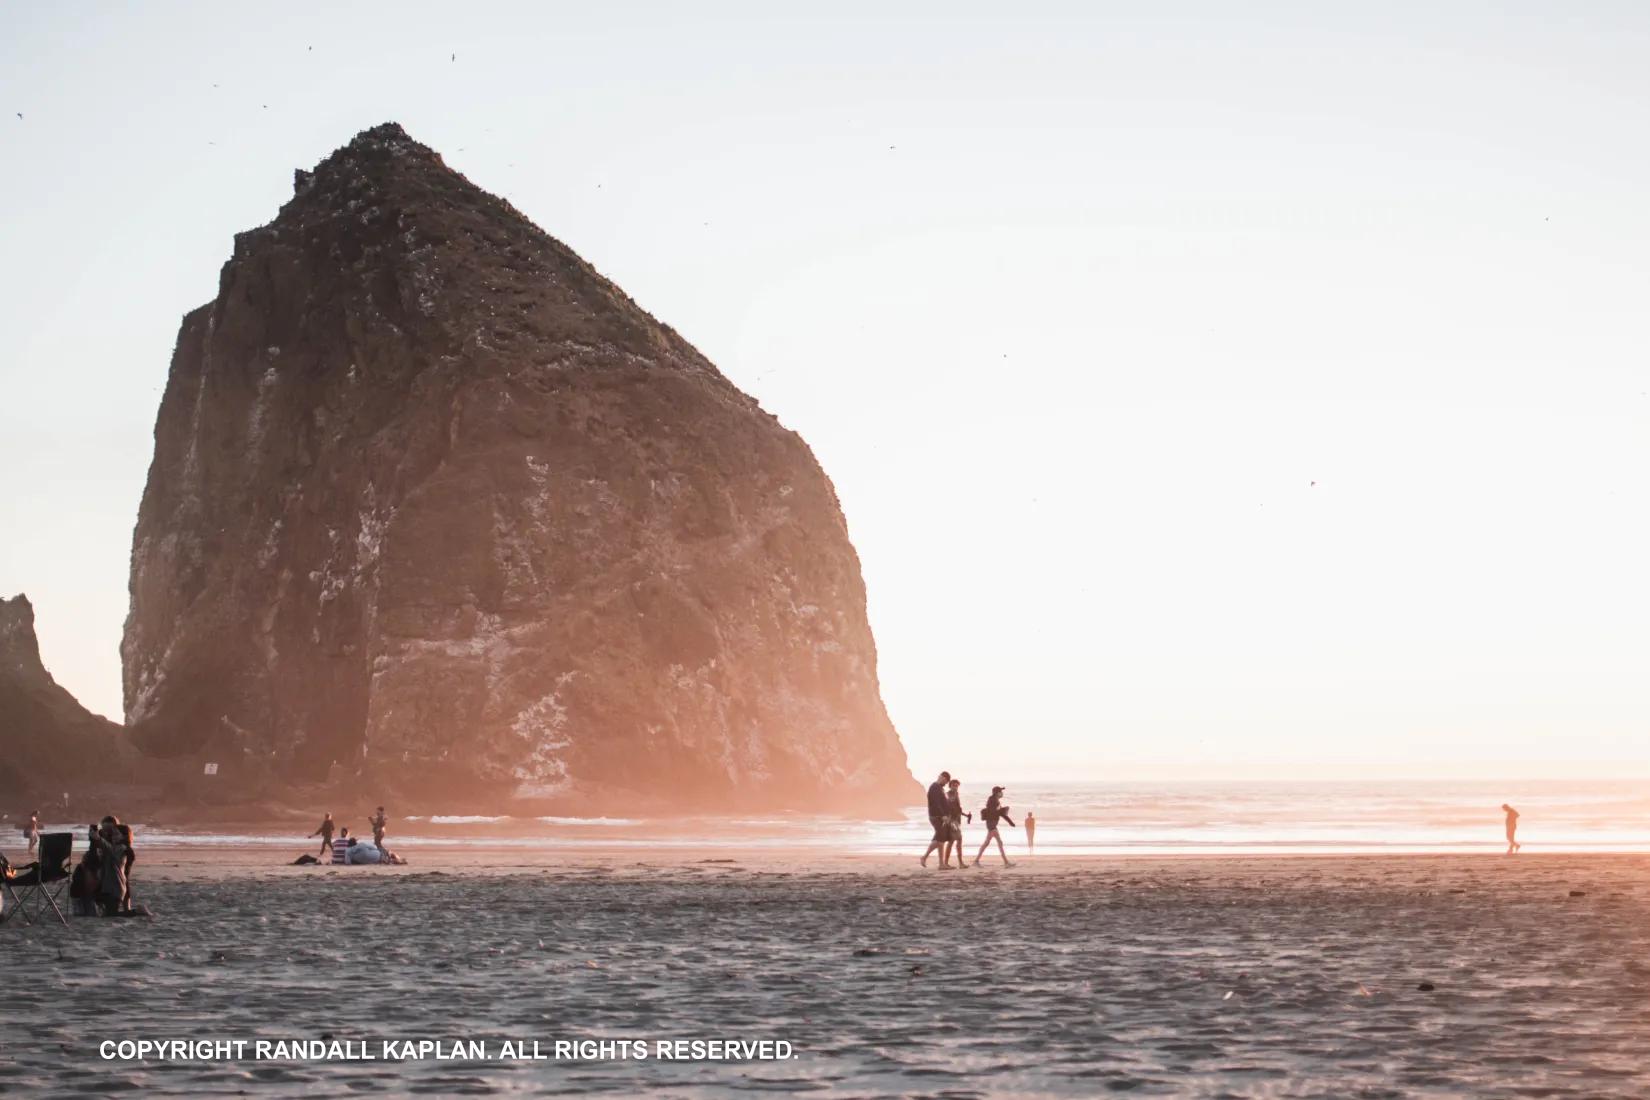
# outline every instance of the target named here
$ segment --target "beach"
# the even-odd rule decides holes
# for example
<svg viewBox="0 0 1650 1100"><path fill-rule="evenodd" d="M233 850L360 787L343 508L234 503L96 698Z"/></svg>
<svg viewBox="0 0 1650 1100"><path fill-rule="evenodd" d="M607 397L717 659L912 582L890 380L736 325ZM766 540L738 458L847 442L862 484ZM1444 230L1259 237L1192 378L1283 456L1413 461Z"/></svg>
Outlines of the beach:
<svg viewBox="0 0 1650 1100"><path fill-rule="evenodd" d="M9 1094L337 1095L353 1091L714 1096L758 1092L853 1096L1085 1096L1117 1091L1176 1096L1642 1096L1650 1092L1650 856L1601 854L1146 857L1036 857L959 872L920 869L912 857L730 848L699 856L591 848L570 854L475 844L422 849L407 867L293 867L271 848L144 848L134 888L155 918L0 927L9 976L0 1075ZM341 1058L130 1060L100 1055L100 1045L125 1040L325 1040ZM789 1043L791 1058L679 1061L655 1055L656 1043L716 1039ZM644 1057L554 1058L555 1042L635 1040ZM481 1044L419 1052L401 1041Z"/></svg>

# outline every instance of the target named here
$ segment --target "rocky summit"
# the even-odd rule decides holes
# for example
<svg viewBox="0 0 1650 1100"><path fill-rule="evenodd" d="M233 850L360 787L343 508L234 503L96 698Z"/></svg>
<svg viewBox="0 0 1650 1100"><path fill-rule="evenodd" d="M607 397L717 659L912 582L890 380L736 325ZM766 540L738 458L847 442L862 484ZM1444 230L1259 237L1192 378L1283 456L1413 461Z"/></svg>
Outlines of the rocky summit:
<svg viewBox="0 0 1650 1100"><path fill-rule="evenodd" d="M918 793L881 700L860 570L833 487L808 448L685 341L509 204L477 188L393 123L367 130L295 181L295 194L270 224L238 236L215 300L184 317L155 431L155 452L133 540L130 614L122 645L126 725L146 754L218 762L228 782L301 783L353 775L364 788L435 806L581 805L585 807L890 809Z"/></svg>

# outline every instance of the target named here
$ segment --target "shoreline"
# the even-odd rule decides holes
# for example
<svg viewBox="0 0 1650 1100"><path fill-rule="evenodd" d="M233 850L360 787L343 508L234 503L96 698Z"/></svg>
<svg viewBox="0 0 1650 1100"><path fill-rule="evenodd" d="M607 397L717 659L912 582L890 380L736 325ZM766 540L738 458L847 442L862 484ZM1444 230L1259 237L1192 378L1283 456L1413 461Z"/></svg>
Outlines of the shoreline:
<svg viewBox="0 0 1650 1100"><path fill-rule="evenodd" d="M140 862L134 872L134 885L177 877L226 879L261 874L327 875L414 876L427 872L468 873L490 876L599 869L640 873L735 868L769 874L851 873L884 877L941 875L934 857L922 869L915 847L909 855L877 852L821 852L813 848L726 845L703 850L592 844L573 850L463 842L397 847L391 838L391 847L409 860L406 865L294 865L290 859L303 852L318 854L318 845L277 852L273 846L153 845L139 848ZM1004 867L991 851L976 869L943 872L946 878L1001 876L1026 877L1168 866L1226 874L1261 873L1271 866L1353 868L1510 869L1536 863L1547 869L1634 866L1650 871L1650 853L1526 851L1511 857L1502 853L1404 852L1036 854L1011 853L1012 866Z"/></svg>

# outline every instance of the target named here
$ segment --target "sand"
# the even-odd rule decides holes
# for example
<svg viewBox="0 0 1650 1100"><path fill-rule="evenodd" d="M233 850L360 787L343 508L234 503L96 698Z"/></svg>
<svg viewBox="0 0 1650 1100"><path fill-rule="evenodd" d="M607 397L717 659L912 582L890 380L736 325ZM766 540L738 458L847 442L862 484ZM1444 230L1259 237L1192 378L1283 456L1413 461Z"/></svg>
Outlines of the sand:
<svg viewBox="0 0 1650 1100"><path fill-rule="evenodd" d="M1650 1096L1650 856L1040 859L964 872L919 871L914 859L840 858L805 866L773 851L714 853L721 862L649 861L632 851L556 854L452 848L414 853L408 868L304 868L273 865L278 852L147 851L136 883L155 920L72 920L72 926L0 927L7 978L0 1085L7 1094L341 1095L347 1092L716 1095L761 1091L829 1096L1093 1096L1116 1090L1172 1096ZM500 1043L589 1039L675 1040L715 1037L789 1041L796 1057L775 1061L500 1061ZM100 1040L312 1038L362 1043L374 1061L104 1061ZM384 1060L384 1039L482 1040L483 1060Z"/></svg>

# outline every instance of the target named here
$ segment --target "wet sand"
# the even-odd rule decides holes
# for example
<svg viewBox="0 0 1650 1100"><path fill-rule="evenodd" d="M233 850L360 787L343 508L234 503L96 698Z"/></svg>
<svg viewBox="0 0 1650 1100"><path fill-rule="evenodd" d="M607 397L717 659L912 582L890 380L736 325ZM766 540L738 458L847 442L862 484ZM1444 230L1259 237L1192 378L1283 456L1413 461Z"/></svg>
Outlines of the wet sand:
<svg viewBox="0 0 1650 1100"><path fill-rule="evenodd" d="M282 867L271 850L145 850L136 883L155 920L71 920L71 926L0 927L7 978L0 1085L7 1094L341 1095L346 1093L720 1095L759 1091L849 1096L1092 1096L1114 1091L1183 1096L1650 1096L1650 856L1146 858L1042 858L964 872L920 871L914 860L747 851L650 861L633 850L556 854L455 847L416 852L408 868ZM376 1057L384 1039L484 1040L485 1060L105 1062L97 1051L102 1039L313 1039L365 1042ZM589 1039L719 1038L787 1040L797 1056L769 1062L498 1061L500 1043Z"/></svg>

